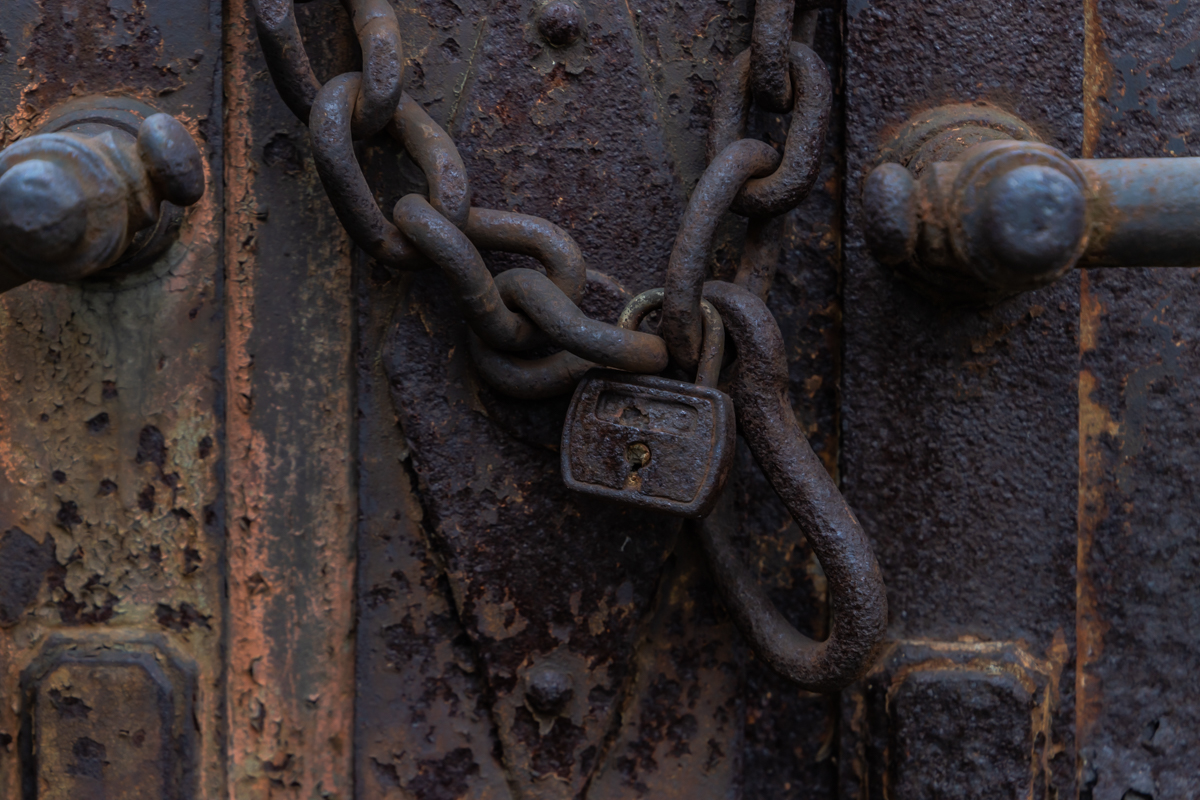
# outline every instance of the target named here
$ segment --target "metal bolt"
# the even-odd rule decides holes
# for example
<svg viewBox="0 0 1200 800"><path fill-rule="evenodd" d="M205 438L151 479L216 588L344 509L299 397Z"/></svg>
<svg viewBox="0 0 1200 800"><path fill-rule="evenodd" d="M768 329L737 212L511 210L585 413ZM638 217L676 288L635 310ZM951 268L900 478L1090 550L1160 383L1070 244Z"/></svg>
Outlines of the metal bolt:
<svg viewBox="0 0 1200 800"><path fill-rule="evenodd" d="M58 164L51 161L34 158L17 164L0 176L0 235L5 241L5 248L19 254L26 261L53 261L66 258L78 248L87 230L87 201L84 191L74 176Z"/></svg>
<svg viewBox="0 0 1200 800"><path fill-rule="evenodd" d="M534 668L527 673L525 696L529 705L535 713L544 716L558 716L573 696L573 679L569 674L552 667L542 666Z"/></svg>
<svg viewBox="0 0 1200 800"><path fill-rule="evenodd" d="M148 263L171 243L170 220L178 220L177 209L162 210L164 200L181 207L198 201L205 191L203 155L185 127L167 114L142 113L151 109L135 102L99 97L70 102L38 133L16 142L0 151L0 259L7 273L21 278L63 282L79 280L120 263L121 270ZM148 236L135 240L136 233L157 226ZM86 133L75 130L82 119L87 122Z"/></svg>
<svg viewBox="0 0 1200 800"><path fill-rule="evenodd" d="M584 22L582 13L578 6L568 0L554 0L542 8L537 21L538 33L553 47L566 47L579 39L583 34Z"/></svg>
<svg viewBox="0 0 1200 800"><path fill-rule="evenodd" d="M1030 164L1015 168L993 179L987 188L981 224L983 243L993 261L1016 273L1031 276L1055 272L1073 259L1086 231L1086 199L1078 185L1057 169L1044 164Z"/></svg>

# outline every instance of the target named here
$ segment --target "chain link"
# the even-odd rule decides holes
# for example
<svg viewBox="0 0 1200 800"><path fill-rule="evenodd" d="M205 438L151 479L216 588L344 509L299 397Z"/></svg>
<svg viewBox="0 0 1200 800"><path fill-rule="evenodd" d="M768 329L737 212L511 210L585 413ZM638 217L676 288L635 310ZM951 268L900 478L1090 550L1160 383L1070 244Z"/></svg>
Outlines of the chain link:
<svg viewBox="0 0 1200 800"><path fill-rule="evenodd" d="M368 78L359 86L353 112L355 138L366 138L380 132L389 120L402 91L404 63L399 23L388 0L342 0L352 18L363 55L364 71ZM321 84L311 66L297 22L293 0L254 0L257 30L271 76L284 102L301 121L308 123L310 111L321 89Z"/></svg>
<svg viewBox="0 0 1200 800"><path fill-rule="evenodd" d="M306 55L296 16L293 0L254 0L259 34L273 80L288 107L309 126L317 170L336 213L349 235L369 256L394 269L413 270L436 266L448 275L471 331L471 352L483 378L500 391L520 397L542 397L571 390L586 369L598 365L645 373L659 373L672 361L685 370L696 370L701 360L706 320L713 312L702 305L702 285L716 227L728 210L750 217L746 247L737 281L763 297L769 289L777 260L779 223L769 221L795 207L809 192L818 172L832 95L825 66L811 49L791 39L795 0L758 0L750 47L735 58L719 82L708 146L710 164L689 201L667 269L658 336L588 318L580 309L588 274L582 254L566 231L541 218L471 207L468 171L449 135L402 89L404 62L399 24L389 0L345 0L363 55L363 71L342 74L321 85ZM409 195L397 202L390 219L378 204L355 155L354 142L385 130L409 154L426 176L429 196ZM792 117L782 154L764 142L745 139L753 106L776 112L791 110ZM480 249L524 254L538 259L547 273L512 268L493 277L480 256ZM551 345L563 349L557 354L532 359L521 354Z"/></svg>
<svg viewBox="0 0 1200 800"><path fill-rule="evenodd" d="M701 293L713 236L722 217L726 214L749 179L773 173L780 163L780 154L767 143L741 138L724 148L701 177L689 201L667 268L662 318L660 330L667 342L673 359L686 370L694 370L698 362L702 339Z"/></svg>
<svg viewBox="0 0 1200 800"><path fill-rule="evenodd" d="M781 113L791 110L793 86L789 71L789 48L792 38L796 0L757 0L752 30L750 58L753 95L758 105L768 111Z"/></svg>
<svg viewBox="0 0 1200 800"><path fill-rule="evenodd" d="M832 103L832 89L827 69L818 55L806 45L792 41L789 47L789 64L793 89L792 118L785 141L781 165L772 175L748 181L732 207L735 213L752 217L781 215L796 207L810 192L819 171ZM708 154L711 161L728 146L746 136L752 100L751 85L751 50L746 50L735 58L718 84L708 145Z"/></svg>

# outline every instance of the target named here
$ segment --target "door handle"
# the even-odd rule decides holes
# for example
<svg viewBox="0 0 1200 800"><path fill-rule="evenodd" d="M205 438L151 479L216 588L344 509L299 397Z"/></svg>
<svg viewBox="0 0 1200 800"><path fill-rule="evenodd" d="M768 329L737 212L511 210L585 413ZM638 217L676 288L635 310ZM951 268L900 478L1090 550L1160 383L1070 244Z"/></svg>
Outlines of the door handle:
<svg viewBox="0 0 1200 800"><path fill-rule="evenodd" d="M1200 158L1122 159L1073 159L1041 141L1027 125L1005 112L986 106L945 106L911 121L883 151L883 161L865 179L863 199L867 243L876 259L891 266L917 288L939 300L954 303L992 302L1051 283L1076 266L1191 266L1200 264Z"/></svg>
<svg viewBox="0 0 1200 800"><path fill-rule="evenodd" d="M182 123L135 101L104 97L80 100L63 107L35 133L0 151L0 292L30 281L73 282L118 265L130 271L161 253L177 225L178 207L192 205L204 195L205 181L202 153Z"/></svg>

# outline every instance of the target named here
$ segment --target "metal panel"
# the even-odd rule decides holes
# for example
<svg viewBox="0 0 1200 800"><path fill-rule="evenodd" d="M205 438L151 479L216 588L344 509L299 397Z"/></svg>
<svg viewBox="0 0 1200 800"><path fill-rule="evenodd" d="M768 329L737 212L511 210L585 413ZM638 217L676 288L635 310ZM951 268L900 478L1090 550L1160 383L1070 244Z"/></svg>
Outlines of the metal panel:
<svg viewBox="0 0 1200 800"><path fill-rule="evenodd" d="M715 648L729 626L702 571L664 559L675 522L641 519L573 497L561 487L555 451L567 402L512 402L480 386L465 356L464 326L439 277L428 273L399 279L367 263L362 268L362 408L372 422L363 437L363 564L361 661L360 777L368 797L398 797L419 787L477 797L505 796L509 786L535 796L570 796L592 780L590 791L617 797L640 791L682 797L735 795L740 789L739 733L747 722L756 733L745 792L783 798L812 796L832 785L833 715L828 700L800 694L759 665L751 665L751 685L734 691L742 657L737 647L694 676L685 670L676 646ZM688 190L699 176L715 74L749 39L749 9L745 3L582 3L589 30L582 42L557 52L541 45L529 4L498 2L454 9L439 5L399 6L412 71L408 89L455 138L471 173L476 204L543 215L572 232L592 266L636 290L659 284ZM818 199L787 220L782 271L771 304L786 328L798 414L832 470L836 467L838 205L837 146L832 144ZM821 627L820 574L773 494L744 456L745 554L772 587L772 597L804 627ZM528 671L546 663L564 668L589 711L550 722L527 702ZM364 151L365 166L385 206L419 182L389 143ZM740 250L738 222L718 234L717 271L731 276ZM597 285L587 310L612 320L625 295ZM827 12L820 37L828 58L836 59L836 14ZM391 432L383 393L390 388L406 438ZM382 728L387 708L415 724ZM493 269L524 264L518 257L491 255ZM413 503L395 496L396 481L414 487ZM712 708L726 709L726 722L698 721ZM496 785L496 753L508 775L508 787ZM664 618L671 621L665 638L651 635ZM433 634L454 644L430 650ZM781 119L766 121L781 140Z"/></svg>
<svg viewBox="0 0 1200 800"><path fill-rule="evenodd" d="M349 241L328 205L312 164L306 130L286 111L265 74L246 2L231 3L226 28L229 56L225 77L228 147L226 167L226 428L228 440L227 492L229 596L228 741L230 765L228 793L233 798L300 797L350 797L353 791L354 603L356 496L354 473L353 295ZM318 69L345 67L354 59L352 30L338 4L315 3L301 7L306 23L323 31L311 46Z"/></svg>
<svg viewBox="0 0 1200 800"><path fill-rule="evenodd" d="M82 637L104 630L112 641L162 634L171 648L197 664L196 741L191 757L198 790L215 795L225 780L221 733L224 614L221 407L222 321L220 234L222 139L220 2L140 3L95 0L20 2L0 7L0 98L4 144L29 131L57 104L76 96L109 93L129 95L181 120L205 151L208 192L199 205L187 211L177 242L154 268L136 275L69 285L27 284L0 297L0 360L6 372L0 384L0 556L8 579L0 598L0 725L0 797L22 798L18 746L20 678L55 632L70 628ZM68 771L74 744L57 754L62 771L43 758L44 796L62 796L79 788ZM153 693L154 679L132 677L140 667L121 667L132 684ZM85 735L116 753L121 745L98 732ZM97 676L91 687L102 698L105 683ZM73 666L58 676L83 681Z"/></svg>
<svg viewBox="0 0 1200 800"><path fill-rule="evenodd" d="M853 0L847 6L846 76L848 147L845 319L844 484L847 498L872 536L889 590L893 637L941 640L1026 641L1033 654L1066 668L1050 749L1057 757L1028 767L1051 772L1050 784L1062 795L1074 790L1069 661L1074 638L1075 474L1077 460L1076 361L1078 286L1076 277L988 309L938 308L870 259L864 247L858 200L861 183L891 130L914 113L948 102L993 101L1032 123L1048 142L1078 155L1082 124L1083 15L1081 5L1044 0L1032 3ZM846 757L843 792L850 797L876 796L882 776Z"/></svg>
<svg viewBox="0 0 1200 800"><path fill-rule="evenodd" d="M1078 715L1081 797L1102 800L1187 797L1200 795L1196 758L1200 743L1200 712L1194 672L1200 653L1195 633L1200 620L1200 428L1196 412L1200 389L1200 314L1197 310L1198 269L1088 270L1083 283L1080 390L1080 573ZM1150 4L1117 0L1089 3L1089 155L1097 157L1168 157L1200 154L1191 137L1200 109L1196 79L1200 9L1188 1Z"/></svg>
<svg viewBox="0 0 1200 800"><path fill-rule="evenodd" d="M189 800L196 797L196 670L167 651L164 637L123 641L113 636L74 640L55 636L22 676L23 706L20 751L26 800Z"/></svg>

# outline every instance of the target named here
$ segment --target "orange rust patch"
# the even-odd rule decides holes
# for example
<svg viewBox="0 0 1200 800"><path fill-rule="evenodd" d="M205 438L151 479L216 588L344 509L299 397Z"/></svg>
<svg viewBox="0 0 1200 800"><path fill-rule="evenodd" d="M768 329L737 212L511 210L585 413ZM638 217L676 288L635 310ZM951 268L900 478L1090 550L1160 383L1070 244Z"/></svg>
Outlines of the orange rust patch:
<svg viewBox="0 0 1200 800"><path fill-rule="evenodd" d="M1077 741L1085 742L1093 724L1099 715L1102 701L1098 679L1088 673L1088 666L1099 658L1108 624L1100 617L1097 606L1097 593L1089 577L1091 552L1097 529L1109 513L1105 498L1107 483L1101 440L1103 436L1116 437L1120 432L1120 425L1114 421L1106 406L1091 399L1099 380L1088 370L1081 368L1079 386L1079 471L1077 581L1077 620L1076 729ZM1081 330L1092 332L1091 347L1103 311L1089 295L1084 282L1084 301L1081 305ZM1086 346L1087 336L1081 340L1081 346Z"/></svg>
<svg viewBox="0 0 1200 800"><path fill-rule="evenodd" d="M263 227L267 217L257 189L271 166L254 160L263 138L264 116L284 115L278 100L257 102L259 59L248 2L232 4L226 19L226 290L227 492L230 633L228 647L228 797L237 798L296 797L349 797L353 794L354 541L356 498L350 475L351 419L349 252L344 233L328 224L328 206L305 206L306 222L319 230L297 245L304 257L291 261L278 245L282 229ZM303 342L303 357L271 344L283 337ZM289 313L277 313L284 281L295 294ZM311 195L313 175L296 176L297 190ZM276 245L260 248L259 241L271 236Z"/></svg>
<svg viewBox="0 0 1200 800"><path fill-rule="evenodd" d="M1100 686L1096 677L1088 674L1088 666L1099 658L1108 624L1099 616L1097 605L1098 596L1089 576L1091 552L1097 529L1109 513L1105 497L1107 485L1101 439L1105 435L1116 438L1121 428L1104 405L1092 399L1099 382L1091 371L1081 368L1078 392L1079 402L1079 476L1078 480L1077 607L1076 735L1078 742L1085 742L1101 708ZM1094 350L1104 313L1104 307L1091 291L1089 273L1084 269L1081 282L1080 339L1081 354Z"/></svg>
<svg viewBox="0 0 1200 800"><path fill-rule="evenodd" d="M1106 94L1112 82L1113 68L1104 51L1103 43L1105 35L1101 27L1098 0L1084 0L1084 38L1085 42L1084 63L1083 108L1084 113L1081 158L1093 158L1100 139L1102 119L1100 108L1100 98Z"/></svg>

